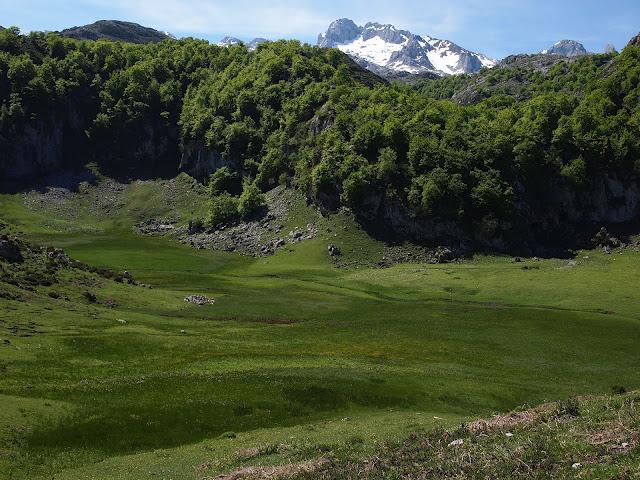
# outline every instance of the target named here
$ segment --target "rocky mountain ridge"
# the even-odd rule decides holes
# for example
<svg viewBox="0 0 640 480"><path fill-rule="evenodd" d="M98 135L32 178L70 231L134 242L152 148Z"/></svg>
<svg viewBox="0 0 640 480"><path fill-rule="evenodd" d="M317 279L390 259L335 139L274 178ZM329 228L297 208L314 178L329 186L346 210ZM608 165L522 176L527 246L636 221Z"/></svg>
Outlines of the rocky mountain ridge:
<svg viewBox="0 0 640 480"><path fill-rule="evenodd" d="M103 39L115 41L121 41L140 44L158 42L169 39L175 39L175 37L167 32L163 32L131 22L115 20L101 20L89 25L77 26L63 30L59 33L63 36L80 40L98 40Z"/></svg>

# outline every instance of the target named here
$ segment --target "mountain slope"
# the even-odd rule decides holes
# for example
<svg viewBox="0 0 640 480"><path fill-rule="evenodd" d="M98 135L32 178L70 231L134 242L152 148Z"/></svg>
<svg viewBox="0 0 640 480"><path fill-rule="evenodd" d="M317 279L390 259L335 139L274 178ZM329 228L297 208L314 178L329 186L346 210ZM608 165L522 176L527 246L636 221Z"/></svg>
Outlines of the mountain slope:
<svg viewBox="0 0 640 480"><path fill-rule="evenodd" d="M79 40L95 40L104 39L116 41L122 41L140 44L158 42L168 39L174 38L171 34L146 27L140 25L135 23L115 20L101 20L92 24L83 26L69 28L60 32L61 35Z"/></svg>
<svg viewBox="0 0 640 480"><path fill-rule="evenodd" d="M492 67L496 65L496 61L485 56L465 49L447 40L442 40L426 36L417 35L405 30L399 30L394 25L369 22L362 28L349 19L340 19L333 22L325 33L319 35L318 45L325 48L337 48L349 55L363 66L379 74L387 76L400 72L414 74L435 73L439 75L446 75L475 72L479 71L482 67Z"/></svg>

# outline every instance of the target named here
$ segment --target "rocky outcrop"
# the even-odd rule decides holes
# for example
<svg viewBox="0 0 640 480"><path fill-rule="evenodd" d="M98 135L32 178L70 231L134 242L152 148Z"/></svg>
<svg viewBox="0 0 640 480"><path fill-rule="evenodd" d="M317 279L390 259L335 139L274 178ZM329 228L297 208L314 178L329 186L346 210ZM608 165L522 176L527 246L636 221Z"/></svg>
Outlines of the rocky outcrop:
<svg viewBox="0 0 640 480"><path fill-rule="evenodd" d="M386 198L381 194L372 193L356 213L358 219L373 236L391 242L411 240L421 244L448 246L458 253L470 252L479 248L505 252L520 252L524 255L557 255L569 248L581 248L590 246L591 237L599 226L606 224L631 224L640 220L640 179L622 180L613 175L607 175L596 181L589 191L579 191L563 179L550 183L544 199L527 197L527 191L521 191L519 200L515 206L515 213L507 220L490 217L474 219L472 227L459 222L424 216L414 216L408 213L405 205Z"/></svg>
<svg viewBox="0 0 640 480"><path fill-rule="evenodd" d="M566 57L575 57L587 55L588 53L584 46L580 43L576 41L572 40L561 40L548 49L542 51L541 54L556 55Z"/></svg>
<svg viewBox="0 0 640 480"><path fill-rule="evenodd" d="M640 46L640 33L631 39L628 45L631 46L636 46L636 47Z"/></svg>
<svg viewBox="0 0 640 480"><path fill-rule="evenodd" d="M201 180L205 179L216 170L225 166L234 166L233 162L222 157L222 155L216 151L202 148L187 147L182 155L179 170L188 174L192 177Z"/></svg>
<svg viewBox="0 0 640 480"><path fill-rule="evenodd" d="M61 166L64 135L64 128L62 122L56 122L50 130L43 125L39 126L26 125L21 134L13 137L11 142L4 143L0 138L0 143L4 159L0 164L0 179L13 180L42 175L53 171Z"/></svg>
<svg viewBox="0 0 640 480"><path fill-rule="evenodd" d="M0 133L0 156L3 160L0 164L0 184L30 178L40 178L63 167L70 166L83 157L86 162L86 142L87 138L84 132L86 127L84 120L76 112L76 105L72 102L63 110L51 115L50 118L43 118L35 120L25 120L23 124L14 131L6 130Z"/></svg>
<svg viewBox="0 0 640 480"><path fill-rule="evenodd" d="M151 28L145 27L135 23L115 20L101 20L89 25L70 28L59 32L63 36L80 40L98 40L103 39L115 41L121 41L140 44L159 42L165 40L175 38L171 35Z"/></svg>
<svg viewBox="0 0 640 480"><path fill-rule="evenodd" d="M345 18L339 19L331 23L328 29L325 33L319 35L318 40L318 45L323 48L330 48L340 44L351 42L360 35L362 31L362 27L357 26L352 20Z"/></svg>
<svg viewBox="0 0 640 480"><path fill-rule="evenodd" d="M0 235L0 258L11 263L14 263L23 261L23 257L21 252L20 245L17 240L6 235Z"/></svg>
<svg viewBox="0 0 640 480"><path fill-rule="evenodd" d="M186 297L185 297L184 301L187 303L198 305L198 306L211 305L215 304L215 300L207 297L203 295L191 295Z"/></svg>

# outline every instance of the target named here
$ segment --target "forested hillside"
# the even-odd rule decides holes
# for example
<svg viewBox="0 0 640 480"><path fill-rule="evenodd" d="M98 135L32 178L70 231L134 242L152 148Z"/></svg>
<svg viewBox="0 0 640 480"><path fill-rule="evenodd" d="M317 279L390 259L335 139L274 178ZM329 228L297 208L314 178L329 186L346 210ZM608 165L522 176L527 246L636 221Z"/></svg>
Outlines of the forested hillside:
<svg viewBox="0 0 640 480"><path fill-rule="evenodd" d="M418 87L390 85L360 68L340 52L289 42L266 43L251 52L241 45L223 48L193 39L138 45L104 41L80 42L49 34L20 35L16 28L0 31L0 179L21 180L65 167L97 162L105 172L129 178L170 174L182 169L204 181L217 169L212 186L212 223L222 222L237 214L238 195L252 196L282 183L297 187L324 208L350 207L371 231L385 232L391 237L507 249L519 246L532 252L545 245L571 241L577 229L601 223L631 222L638 219L640 196L640 47L630 45L622 53L554 64L546 73L526 74L526 90L521 96L498 88L483 95L480 102L464 106L446 99L466 77L454 77ZM516 67L491 71L488 84L525 75Z"/></svg>

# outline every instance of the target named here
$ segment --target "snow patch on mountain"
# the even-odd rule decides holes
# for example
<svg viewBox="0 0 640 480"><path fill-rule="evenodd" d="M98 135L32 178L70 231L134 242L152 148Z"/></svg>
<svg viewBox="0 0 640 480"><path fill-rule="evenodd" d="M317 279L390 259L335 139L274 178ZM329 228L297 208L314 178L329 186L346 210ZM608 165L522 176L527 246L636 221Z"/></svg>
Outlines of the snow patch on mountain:
<svg viewBox="0 0 640 480"><path fill-rule="evenodd" d="M491 68L497 64L495 60L483 55L462 48L450 41L437 39L427 35L419 36L405 30L401 30L390 24L368 23L363 27L357 26L351 19L340 19L332 22L327 31L319 36L317 45L327 48L336 47L365 67L379 74L403 72L412 74L435 73L439 75L447 75L476 72L485 67Z"/></svg>

